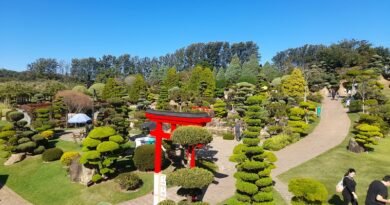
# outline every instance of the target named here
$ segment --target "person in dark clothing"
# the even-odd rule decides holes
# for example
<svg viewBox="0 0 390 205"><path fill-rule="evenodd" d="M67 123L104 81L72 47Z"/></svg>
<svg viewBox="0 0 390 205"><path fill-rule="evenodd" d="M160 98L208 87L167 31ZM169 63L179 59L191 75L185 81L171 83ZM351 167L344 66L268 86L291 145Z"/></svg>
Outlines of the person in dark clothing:
<svg viewBox="0 0 390 205"><path fill-rule="evenodd" d="M386 199L388 198L388 192L387 187L390 187L390 175L386 175L381 181L377 180L373 181L369 186L367 193L366 199L365 201L365 205L381 205L390 204L390 199Z"/></svg>
<svg viewBox="0 0 390 205"><path fill-rule="evenodd" d="M344 200L344 205L349 205L350 203L353 205L358 205L356 191L356 183L354 179L354 177L356 174L356 173L355 169L351 168L345 173L343 180L343 184L344 188L342 192L342 193Z"/></svg>

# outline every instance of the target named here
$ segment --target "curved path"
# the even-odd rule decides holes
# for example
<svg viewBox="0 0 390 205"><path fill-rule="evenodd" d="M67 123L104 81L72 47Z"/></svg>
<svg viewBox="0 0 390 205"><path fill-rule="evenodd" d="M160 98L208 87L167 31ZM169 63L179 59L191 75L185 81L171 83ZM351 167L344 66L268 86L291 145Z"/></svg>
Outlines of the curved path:
<svg viewBox="0 0 390 205"><path fill-rule="evenodd" d="M292 195L288 191L288 186L280 181L277 177L275 177L325 152L341 143L349 133L350 121L347 114L347 110L342 105L339 100L331 100L329 97L325 97L323 101L321 119L319 123L312 133L301 140L279 151L274 152L278 159L276 163L276 167L272 172L273 179L275 180L275 188L288 203L291 199ZM327 94L323 89L323 95L327 96Z"/></svg>

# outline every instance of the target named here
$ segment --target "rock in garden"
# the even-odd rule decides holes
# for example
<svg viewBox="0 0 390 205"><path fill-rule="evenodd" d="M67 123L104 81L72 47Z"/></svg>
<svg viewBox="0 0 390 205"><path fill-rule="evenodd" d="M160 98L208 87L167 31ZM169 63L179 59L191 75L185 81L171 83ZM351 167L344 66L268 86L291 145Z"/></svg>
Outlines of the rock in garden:
<svg viewBox="0 0 390 205"><path fill-rule="evenodd" d="M357 143L354 138L351 138L348 145L347 149L352 152L357 153L359 153L364 152L364 148Z"/></svg>
<svg viewBox="0 0 390 205"><path fill-rule="evenodd" d="M10 158L3 164L6 166L11 165L21 161L26 157L26 154L24 153L20 153L16 154L12 154Z"/></svg>
<svg viewBox="0 0 390 205"><path fill-rule="evenodd" d="M69 168L69 172L70 178L72 182L80 182L80 177L82 170L82 166L79 162L80 157L78 157L72 160Z"/></svg>

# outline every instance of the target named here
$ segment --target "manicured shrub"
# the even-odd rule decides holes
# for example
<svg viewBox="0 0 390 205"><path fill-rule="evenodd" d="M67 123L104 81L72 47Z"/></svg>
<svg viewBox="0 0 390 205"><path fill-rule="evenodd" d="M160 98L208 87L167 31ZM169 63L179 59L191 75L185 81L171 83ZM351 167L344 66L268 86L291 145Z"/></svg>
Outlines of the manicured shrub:
<svg viewBox="0 0 390 205"><path fill-rule="evenodd" d="M21 121L17 121L16 124L18 127L25 127L28 123L28 122L24 120L19 120Z"/></svg>
<svg viewBox="0 0 390 205"><path fill-rule="evenodd" d="M86 147L91 147L89 148L97 147L101 142L100 140L89 138L91 137L89 137L85 138L82 142L82 145Z"/></svg>
<svg viewBox="0 0 390 205"><path fill-rule="evenodd" d="M67 152L63 153L63 154L60 159L60 161L63 165L68 166L70 165L73 159L80 157L80 154L78 152L72 151Z"/></svg>
<svg viewBox="0 0 390 205"><path fill-rule="evenodd" d="M223 100L217 99L214 105L213 104L213 109L215 114L215 118L216 117L222 118L227 116L227 111L226 104Z"/></svg>
<svg viewBox="0 0 390 205"><path fill-rule="evenodd" d="M103 139L113 135L116 133L115 129L111 128L113 127L105 126L101 126L103 127L97 127L92 130L88 135L88 137L95 139Z"/></svg>
<svg viewBox="0 0 390 205"><path fill-rule="evenodd" d="M275 136L274 136L265 140L263 144L264 149L270 150L273 151L277 151L285 147L291 143L292 143L291 138L292 140L291 136L284 134L280 134Z"/></svg>
<svg viewBox="0 0 390 205"><path fill-rule="evenodd" d="M83 152L81 157L80 159L80 163L82 164L91 163L89 164L93 163L91 164L97 164L97 161L98 163L101 156L100 152L93 150L94 151L89 151Z"/></svg>
<svg viewBox="0 0 390 205"><path fill-rule="evenodd" d="M15 135L16 133L16 132L12 130L9 130L5 131L1 131L0 134L0 139L6 139L11 137Z"/></svg>
<svg viewBox="0 0 390 205"><path fill-rule="evenodd" d="M200 144L207 144L211 142L212 141L212 137L211 133L207 131L207 129L197 126L181 126L174 131L172 135L172 141L175 143L188 146Z"/></svg>
<svg viewBox="0 0 390 205"><path fill-rule="evenodd" d="M167 199L165 200L164 200L158 203L158 205L176 205L176 202L172 200Z"/></svg>
<svg viewBox="0 0 390 205"><path fill-rule="evenodd" d="M122 136L118 135L114 135L109 137L109 141L115 142L117 143L121 143L125 140L124 139Z"/></svg>
<svg viewBox="0 0 390 205"><path fill-rule="evenodd" d="M234 140L234 135L230 132L225 133L223 135L223 139L226 140Z"/></svg>
<svg viewBox="0 0 390 205"><path fill-rule="evenodd" d="M16 122L24 118L24 114L21 112L15 111L11 111L13 112L9 112L8 115L7 115L10 120L10 121L15 122Z"/></svg>
<svg viewBox="0 0 390 205"><path fill-rule="evenodd" d="M154 160L155 152L154 154L155 146L156 145L144 145L137 147L135 150L133 159L134 163L138 170L143 171L149 171L154 169ZM164 161L164 154L162 154L162 161Z"/></svg>
<svg viewBox="0 0 390 205"><path fill-rule="evenodd" d="M353 113L360 112L362 111L362 107L363 105L362 101L358 100L354 100L350 102L349 108L349 112Z"/></svg>
<svg viewBox="0 0 390 205"><path fill-rule="evenodd" d="M101 153L106 152L112 152L118 149L119 149L119 144L115 142L110 141L106 141L101 143L97 146L96 150Z"/></svg>
<svg viewBox="0 0 390 205"><path fill-rule="evenodd" d="M36 132L30 130L28 131L23 131L21 134L22 137L26 137L29 138L36 134Z"/></svg>
<svg viewBox="0 0 390 205"><path fill-rule="evenodd" d="M61 149L57 148L51 148L46 150L45 150L42 155L42 160L48 162L52 161L59 160L63 154L63 151Z"/></svg>
<svg viewBox="0 0 390 205"><path fill-rule="evenodd" d="M35 142L29 141L24 143L23 143L16 146L16 150L19 152L30 152L30 153L36 148L37 144Z"/></svg>
<svg viewBox="0 0 390 205"><path fill-rule="evenodd" d="M122 190L133 190L138 189L141 185L142 187L142 181L140 177L137 174L133 173L123 173L116 177L115 180L119 185Z"/></svg>
<svg viewBox="0 0 390 205"><path fill-rule="evenodd" d="M245 193L249 195L252 195L258 192L258 188L255 184L242 181L239 181L239 179L236 183L236 189L241 192Z"/></svg>
<svg viewBox="0 0 390 205"><path fill-rule="evenodd" d="M234 173L234 177L243 181L255 181L259 179L259 175L256 173L240 172L241 171Z"/></svg>
<svg viewBox="0 0 390 205"><path fill-rule="evenodd" d="M380 128L376 126L363 123L355 127L357 133L355 136L356 142L362 146L363 146L366 151L373 151L374 149L374 145L376 145L377 144L376 137L383 137L383 135L380 131Z"/></svg>
<svg viewBox="0 0 390 205"><path fill-rule="evenodd" d="M51 139L53 137L54 133L54 131L52 130L48 130L44 131L40 133L43 137L47 139Z"/></svg>
<svg viewBox="0 0 390 205"><path fill-rule="evenodd" d="M7 151L1 150L0 151L0 158L1 158L5 159L9 157L11 153Z"/></svg>
<svg viewBox="0 0 390 205"><path fill-rule="evenodd" d="M328 196L328 192L325 186L320 182L316 180L308 178L298 178L290 180L288 187L289 191L294 194L294 196L292 200L292 204L294 205L307 204L322 204L326 203Z"/></svg>
<svg viewBox="0 0 390 205"><path fill-rule="evenodd" d="M41 154L45 151L45 147L41 145L42 146L39 146L33 150L33 154L38 155L36 154Z"/></svg>
<svg viewBox="0 0 390 205"><path fill-rule="evenodd" d="M31 139L32 141L37 142L37 143L42 141L47 139L45 138L40 134L37 134L31 137Z"/></svg>

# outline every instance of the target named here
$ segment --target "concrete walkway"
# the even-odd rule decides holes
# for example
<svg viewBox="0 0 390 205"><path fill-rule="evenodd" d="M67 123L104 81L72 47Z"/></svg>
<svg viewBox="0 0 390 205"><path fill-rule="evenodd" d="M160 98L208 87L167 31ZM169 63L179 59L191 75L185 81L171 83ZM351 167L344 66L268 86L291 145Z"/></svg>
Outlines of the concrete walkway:
<svg viewBox="0 0 390 205"><path fill-rule="evenodd" d="M202 200L211 204L214 205L230 197L234 194L235 190L235 180L233 175L236 171L235 164L229 161L229 157L231 156L233 148L239 143L234 140L223 140L222 137L214 137L214 138L207 153L215 159L219 169L215 176L215 183L208 186L206 190ZM126 202L120 203L120 205L151 205L153 202L153 195L150 193L146 195ZM177 196L176 192L178 188L176 187L172 187L167 190L167 198L173 200L177 202L185 198Z"/></svg>
<svg viewBox="0 0 390 205"><path fill-rule="evenodd" d="M20 196L12 190L6 186L2 186L0 183L0 205L33 205L27 201Z"/></svg>
<svg viewBox="0 0 390 205"><path fill-rule="evenodd" d="M350 125L350 121L346 112L347 111L342 105L340 101L332 100L328 97L325 97L323 103L321 118L319 123L312 133L301 140L275 153L278 159L276 163L277 168L272 171L272 176L276 183L275 188L282 196L286 202L290 201L292 196L288 191L288 185L281 182L276 176L277 176L319 155L340 144L348 134ZM323 96L327 96L325 92Z"/></svg>

